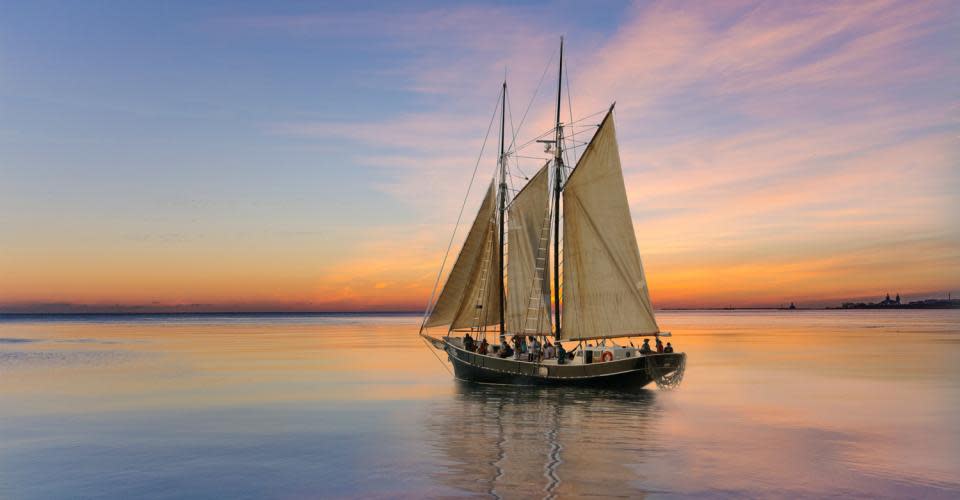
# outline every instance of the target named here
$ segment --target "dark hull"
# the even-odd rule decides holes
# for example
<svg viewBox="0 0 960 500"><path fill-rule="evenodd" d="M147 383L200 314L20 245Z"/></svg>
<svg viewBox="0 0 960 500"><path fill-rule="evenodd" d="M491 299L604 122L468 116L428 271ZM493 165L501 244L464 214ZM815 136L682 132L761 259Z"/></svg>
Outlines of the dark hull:
<svg viewBox="0 0 960 500"><path fill-rule="evenodd" d="M655 376L669 375L683 364L684 353L655 354L613 361L585 364L549 365L479 355L462 349L447 342L445 349L453 366L456 378L466 381L480 383L514 385L603 387L610 388L639 388L647 385L653 381Z"/></svg>

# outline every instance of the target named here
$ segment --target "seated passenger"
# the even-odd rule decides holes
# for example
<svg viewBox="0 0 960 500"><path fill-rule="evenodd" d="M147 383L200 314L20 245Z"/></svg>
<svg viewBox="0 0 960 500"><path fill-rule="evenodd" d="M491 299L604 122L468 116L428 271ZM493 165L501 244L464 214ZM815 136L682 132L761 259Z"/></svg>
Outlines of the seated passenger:
<svg viewBox="0 0 960 500"><path fill-rule="evenodd" d="M662 342L658 336L656 339L656 352L659 353L663 353L664 351L664 347Z"/></svg>
<svg viewBox="0 0 960 500"><path fill-rule="evenodd" d="M644 355L647 354L651 354L654 352L653 351L649 345L649 339L644 339L642 346L640 348L639 352Z"/></svg>
<svg viewBox="0 0 960 500"><path fill-rule="evenodd" d="M514 355L514 351L509 345L506 341L502 341L500 348L499 357L504 358L508 358Z"/></svg>
<svg viewBox="0 0 960 500"><path fill-rule="evenodd" d="M546 341L544 349L544 359L551 359L555 357L556 353L554 346L548 341Z"/></svg>
<svg viewBox="0 0 960 500"><path fill-rule="evenodd" d="M487 355L488 351L489 345L486 339L484 338L481 343L477 351L477 353L483 355Z"/></svg>
<svg viewBox="0 0 960 500"><path fill-rule="evenodd" d="M674 351L674 350L670 342L669 341L664 349L665 354L666 353L673 353Z"/></svg>

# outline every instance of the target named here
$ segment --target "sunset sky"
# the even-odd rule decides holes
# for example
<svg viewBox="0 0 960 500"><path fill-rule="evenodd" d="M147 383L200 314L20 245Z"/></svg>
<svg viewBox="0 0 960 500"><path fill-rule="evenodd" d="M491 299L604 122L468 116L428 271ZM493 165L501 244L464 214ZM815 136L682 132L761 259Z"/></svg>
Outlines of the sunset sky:
<svg viewBox="0 0 960 500"><path fill-rule="evenodd" d="M627 187L639 244L655 307L823 305L899 292L908 300L960 292L960 13L958 2L599 2L523 3L369 2L0 2L0 311L159 310L421 310L427 301L506 73L512 118L517 125L564 34L574 118L606 109L613 100ZM549 73L519 136L528 139L550 127L555 75ZM496 165L490 142L466 209L471 216ZM529 175L536 167L532 161L519 165Z"/></svg>

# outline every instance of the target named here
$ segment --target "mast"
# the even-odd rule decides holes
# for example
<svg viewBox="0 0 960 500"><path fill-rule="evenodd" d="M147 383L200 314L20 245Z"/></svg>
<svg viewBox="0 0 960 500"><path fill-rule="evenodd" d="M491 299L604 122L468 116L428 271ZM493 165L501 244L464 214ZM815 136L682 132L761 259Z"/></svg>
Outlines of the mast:
<svg viewBox="0 0 960 500"><path fill-rule="evenodd" d="M500 292L499 297L499 324L501 337L505 336L505 296L504 273L504 246L505 214L506 206L505 201L507 189L506 180L506 166L504 146L505 148L505 108L507 85L505 80L502 87L501 108L499 171L500 178L499 229L499 288Z"/></svg>
<svg viewBox="0 0 960 500"><path fill-rule="evenodd" d="M563 164L561 146L561 125L560 121L563 66L563 38L561 35L560 47L556 117L555 144L555 163L556 167L554 191L554 295L555 335L557 340L561 339L560 280L560 259L559 255L560 225L560 208L561 180Z"/></svg>

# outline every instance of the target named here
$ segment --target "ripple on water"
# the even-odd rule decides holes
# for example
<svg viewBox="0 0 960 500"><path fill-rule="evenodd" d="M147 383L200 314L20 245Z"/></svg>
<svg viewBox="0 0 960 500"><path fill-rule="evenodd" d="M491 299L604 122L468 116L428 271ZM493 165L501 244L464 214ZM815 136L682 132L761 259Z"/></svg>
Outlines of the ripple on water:
<svg viewBox="0 0 960 500"><path fill-rule="evenodd" d="M74 366L78 365L95 366L106 366L130 360L135 354L127 351L109 350L83 351L6 351L0 351L0 367L14 367L41 366L45 367L54 366Z"/></svg>
<svg viewBox="0 0 960 500"><path fill-rule="evenodd" d="M660 418L662 412L655 391L643 390L627 393L590 390L458 384L456 398L435 402L427 414L428 445L446 460L447 466L430 473L434 481L471 494L485 494L495 497L526 496L547 498L586 495L618 495L639 496L646 492L635 480L634 468L657 454L662 444L655 436L641 442L629 437L649 430Z"/></svg>
<svg viewBox="0 0 960 500"><path fill-rule="evenodd" d="M79 338L75 339L60 339L56 340L57 343L76 344L96 344L109 345L120 344L121 342L113 340L105 340L93 338Z"/></svg>

